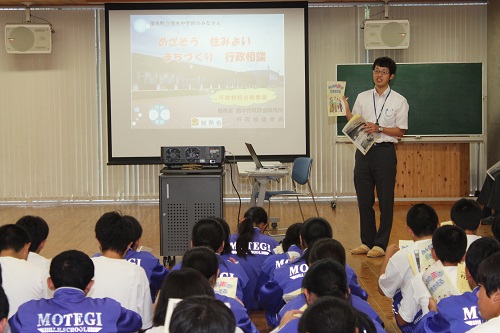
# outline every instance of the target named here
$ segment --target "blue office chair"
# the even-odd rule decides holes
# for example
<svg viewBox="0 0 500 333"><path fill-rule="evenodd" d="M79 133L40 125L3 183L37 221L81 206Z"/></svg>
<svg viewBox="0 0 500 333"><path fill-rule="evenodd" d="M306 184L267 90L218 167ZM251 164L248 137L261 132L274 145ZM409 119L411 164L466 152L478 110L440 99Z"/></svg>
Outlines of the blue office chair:
<svg viewBox="0 0 500 333"><path fill-rule="evenodd" d="M319 216L319 212L315 201L313 192L309 180L313 159L308 157L299 157L294 160L291 176L293 189L292 190L270 191L266 191L264 200L268 200L269 204L268 209L268 215L271 216L271 198L276 197L296 197L303 220L305 220L304 216L299 199L301 197L311 196L316 210L317 216ZM307 185L307 192L297 192L297 184L302 185Z"/></svg>

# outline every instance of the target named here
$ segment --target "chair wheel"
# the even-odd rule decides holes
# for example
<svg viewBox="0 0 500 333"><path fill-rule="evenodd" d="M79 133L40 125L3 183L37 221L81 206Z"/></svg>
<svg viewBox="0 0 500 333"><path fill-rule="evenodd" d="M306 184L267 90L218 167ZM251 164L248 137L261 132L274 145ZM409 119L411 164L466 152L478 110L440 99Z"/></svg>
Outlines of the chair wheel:
<svg viewBox="0 0 500 333"><path fill-rule="evenodd" d="M331 203L331 208L334 209L336 209L337 203L335 201L331 201L330 205Z"/></svg>

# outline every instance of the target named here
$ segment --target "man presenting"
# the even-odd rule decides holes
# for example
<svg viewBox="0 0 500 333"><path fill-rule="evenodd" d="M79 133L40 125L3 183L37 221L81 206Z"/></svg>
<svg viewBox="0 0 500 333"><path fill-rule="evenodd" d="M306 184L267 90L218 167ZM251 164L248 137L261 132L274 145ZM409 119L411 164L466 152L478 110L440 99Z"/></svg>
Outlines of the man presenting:
<svg viewBox="0 0 500 333"><path fill-rule="evenodd" d="M394 193L397 159L394 144L398 142L398 137L403 136L408 126L408 116L409 106L406 99L389 86L390 81L394 78L396 70L396 63L390 57L380 57L374 61L372 68L373 72L374 89L362 92L357 96L352 113L344 96L347 107L346 114L349 121L354 114L359 114L367 121L363 129L367 133L373 133L377 139L365 156L357 149L355 157L354 180L360 216L360 236L362 244L351 250L352 254L366 254L371 258L384 256L391 232L393 217ZM376 225L374 206L375 199L374 190L376 189L379 202L380 214L380 225L378 231Z"/></svg>

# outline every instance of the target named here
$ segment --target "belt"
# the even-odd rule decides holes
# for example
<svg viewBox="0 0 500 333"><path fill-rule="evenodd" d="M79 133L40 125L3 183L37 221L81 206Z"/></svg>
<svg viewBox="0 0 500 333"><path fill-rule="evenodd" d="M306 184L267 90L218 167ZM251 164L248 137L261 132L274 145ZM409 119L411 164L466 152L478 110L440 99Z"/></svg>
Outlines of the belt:
<svg viewBox="0 0 500 333"><path fill-rule="evenodd" d="M392 142L382 142L378 143L374 143L373 146L376 147L390 147L394 145L394 143Z"/></svg>

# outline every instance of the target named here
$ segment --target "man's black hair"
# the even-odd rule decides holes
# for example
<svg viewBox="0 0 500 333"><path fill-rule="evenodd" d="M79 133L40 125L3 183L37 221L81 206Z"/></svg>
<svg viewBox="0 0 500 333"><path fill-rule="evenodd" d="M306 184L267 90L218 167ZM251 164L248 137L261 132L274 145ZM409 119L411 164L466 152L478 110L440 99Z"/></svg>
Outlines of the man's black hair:
<svg viewBox="0 0 500 333"><path fill-rule="evenodd" d="M89 256L82 252L77 250L69 250L60 253L51 260L50 269L50 276L55 288L66 287L71 287L84 290L90 282L94 276L94 266L93 262L89 257Z"/></svg>
<svg viewBox="0 0 500 333"><path fill-rule="evenodd" d="M333 232L331 227L329 223L326 219L318 217L313 217L305 221L302 227L300 232L302 241L307 247L311 247L315 240L322 238L333 238Z"/></svg>
<svg viewBox="0 0 500 333"><path fill-rule="evenodd" d="M419 203L412 206L409 210L406 217L407 226L411 229L414 235L418 238L426 236L431 236L438 227L439 219L437 214L433 207L427 204L423 203Z"/></svg>
<svg viewBox="0 0 500 333"><path fill-rule="evenodd" d="M9 310L9 302L2 285L2 268L0 264L0 320L3 320L4 318L8 318Z"/></svg>
<svg viewBox="0 0 500 333"><path fill-rule="evenodd" d="M0 251L7 250L12 250L17 253L23 249L25 245L30 243L31 241L29 234L24 227L18 225L12 224L8 224L0 227Z"/></svg>
<svg viewBox="0 0 500 333"><path fill-rule="evenodd" d="M485 291L489 298L494 293L500 290L500 253L497 252L484 260L481 264L479 268L477 277L477 281L485 290Z"/></svg>
<svg viewBox="0 0 500 333"><path fill-rule="evenodd" d="M477 275L478 269L481 263L487 258L493 254L500 251L500 245L498 241L492 238L487 237L483 237L472 242L467 250L465 261L466 266L473 279L477 282Z"/></svg>
<svg viewBox="0 0 500 333"><path fill-rule="evenodd" d="M455 202L451 209L450 213L451 219L454 223L456 225L466 231L468 230L473 231L477 230L480 224L482 211L480 205L475 200L463 198Z"/></svg>
<svg viewBox="0 0 500 333"><path fill-rule="evenodd" d="M380 57L375 60L372 66L372 69L375 69L376 66L388 68L390 73L391 74L395 74L396 72L397 67L395 62L393 59L383 56L385 57Z"/></svg>
<svg viewBox="0 0 500 333"><path fill-rule="evenodd" d="M27 215L20 218L15 224L24 227L30 236L31 243L29 249L30 252L36 252L43 241L47 239L49 232L49 227L46 221L42 218L38 216Z"/></svg>
<svg viewBox="0 0 500 333"><path fill-rule="evenodd" d="M310 265L314 263L319 260L328 258L336 261L345 267L346 261L346 256L345 249L342 244L338 241L334 239L330 238L323 238L315 241L312 247L308 250L309 254L306 262Z"/></svg>
<svg viewBox="0 0 500 333"><path fill-rule="evenodd" d="M225 232L220 222L214 219L207 218L199 220L193 227L192 232L192 241L194 247L203 246L209 247L216 253L222 245L224 241Z"/></svg>
<svg viewBox="0 0 500 333"><path fill-rule="evenodd" d="M143 229L140 223L135 217L128 215L124 215L123 217L132 227L134 231L134 239L133 243L131 247L135 247L137 242L141 239L143 231Z"/></svg>
<svg viewBox="0 0 500 333"><path fill-rule="evenodd" d="M102 252L111 250L120 254L123 255L127 249L128 245L134 242L135 235L134 230L129 220L119 213L115 211L111 212L108 212L102 215L97 222L95 228L96 239L100 242Z"/></svg>
<svg viewBox="0 0 500 333"><path fill-rule="evenodd" d="M467 238L464 230L454 225L446 225L438 228L434 233L432 237L432 244L436 255L440 261L450 263L460 263L466 251L467 243Z"/></svg>
<svg viewBox="0 0 500 333"><path fill-rule="evenodd" d="M190 268L195 269L200 272L208 279L216 275L219 265L217 256L214 251L207 247L196 247L189 250L184 254L182 261L182 268Z"/></svg>
<svg viewBox="0 0 500 333"><path fill-rule="evenodd" d="M178 303L173 312L169 326L169 331L175 333L234 333L236 326L236 321L232 312L223 302L208 296L191 296Z"/></svg>

